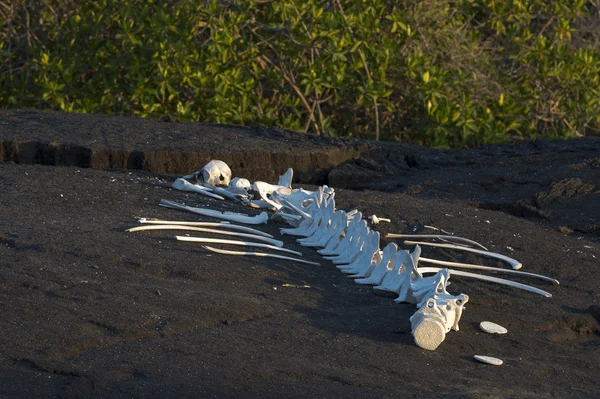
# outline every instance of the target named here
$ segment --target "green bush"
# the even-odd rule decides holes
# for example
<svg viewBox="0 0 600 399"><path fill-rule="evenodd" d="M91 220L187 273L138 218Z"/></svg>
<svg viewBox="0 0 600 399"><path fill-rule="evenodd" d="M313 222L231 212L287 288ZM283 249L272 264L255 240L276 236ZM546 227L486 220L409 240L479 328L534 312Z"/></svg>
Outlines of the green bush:
<svg viewBox="0 0 600 399"><path fill-rule="evenodd" d="M373 0L274 0L168 1L0 0L0 107L47 107L76 112L120 114L148 117L173 116L179 120L275 126L317 134L346 135L421 143L441 148L474 146L482 143L505 142L533 136L564 137L598 134L600 127L600 7L596 0L452 0L397 1Z"/></svg>

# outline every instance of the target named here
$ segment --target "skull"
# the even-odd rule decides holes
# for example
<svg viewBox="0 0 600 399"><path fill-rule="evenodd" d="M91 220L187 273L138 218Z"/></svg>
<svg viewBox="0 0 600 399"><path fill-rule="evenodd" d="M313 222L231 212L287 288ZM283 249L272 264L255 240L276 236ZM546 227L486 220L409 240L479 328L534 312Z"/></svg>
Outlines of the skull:
<svg viewBox="0 0 600 399"><path fill-rule="evenodd" d="M227 186L230 182L232 173L229 167L225 162L218 160L212 160L200 170L199 177L201 176L203 183L214 186L221 185Z"/></svg>

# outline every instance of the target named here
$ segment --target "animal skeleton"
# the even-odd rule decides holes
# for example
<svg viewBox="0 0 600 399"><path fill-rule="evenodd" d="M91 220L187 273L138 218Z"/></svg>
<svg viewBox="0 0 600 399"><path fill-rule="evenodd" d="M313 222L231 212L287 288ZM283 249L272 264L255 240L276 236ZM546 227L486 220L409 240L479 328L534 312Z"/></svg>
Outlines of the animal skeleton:
<svg viewBox="0 0 600 399"><path fill-rule="evenodd" d="M335 191L327 186L320 186L316 192L291 189L293 171L289 168L276 185L260 182L250 183L244 179L234 178L230 183L238 192L237 199L243 199L245 204L275 209L274 217L280 217L293 227L281 229L281 234L296 236L300 245L321 248L317 251L357 283L372 285L375 291L393 292L398 295L395 301L414 303L419 308L411 318L412 333L416 344L425 349L433 350L441 344L450 330L458 330L458 326L465 304L470 299L466 294L452 295L447 291L448 281L451 275L472 278L525 290L546 296L551 296L548 292L527 285L504 279L452 269L435 267L418 267L419 260L438 265L500 272L542 279L557 284L557 280L536 274L492 267L434 260L421 257L421 245L467 251L503 260L517 270L523 265L516 260L500 254L490 252L482 245L474 241L448 234L443 230L427 226L448 235L419 235L387 234L391 238L433 238L454 243L450 244L410 241L403 241L408 245L415 245L413 252L398 249L395 243L388 244L383 250L379 250L379 233L371 230L358 210L347 212L335 209ZM208 216L245 223L261 223L267 220L266 213L253 217L191 207L162 200L160 205L186 210ZM202 238L177 236L178 240L205 242L232 243L243 245L270 247L264 244ZM267 256L285 258L279 255L251 252L229 251L204 247L214 252L236 255ZM262 200L251 201L252 196L244 197L243 192L256 191ZM373 224L388 220L373 215L369 218ZM281 248L272 247L281 251L295 252ZM189 190L187 185L182 184L182 189ZM476 246L481 249L476 249L464 245Z"/></svg>

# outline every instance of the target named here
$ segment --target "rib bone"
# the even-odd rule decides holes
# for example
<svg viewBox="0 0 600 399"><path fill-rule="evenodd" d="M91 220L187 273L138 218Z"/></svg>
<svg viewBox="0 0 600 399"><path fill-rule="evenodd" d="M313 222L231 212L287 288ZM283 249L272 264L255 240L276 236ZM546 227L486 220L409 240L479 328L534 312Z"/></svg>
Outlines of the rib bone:
<svg viewBox="0 0 600 399"><path fill-rule="evenodd" d="M444 240L452 241L461 242L481 248L482 250L489 251L486 247L472 240L461 237L454 236L450 235L438 235L416 234L418 235L410 234L402 234L388 233L385 238L428 238Z"/></svg>
<svg viewBox="0 0 600 399"><path fill-rule="evenodd" d="M200 227L219 227L242 231L266 237L273 238L273 235L249 227L243 226L238 225L227 222L202 222L180 221L172 221L156 219L140 218L137 222L144 224L179 225L193 226Z"/></svg>
<svg viewBox="0 0 600 399"><path fill-rule="evenodd" d="M316 262L279 255L273 254L253 252L234 251L219 249L208 246L201 246L204 248L211 251L223 254L236 255L252 256L263 257L269 257L287 260L293 261L301 263L313 265L320 266L320 264Z"/></svg>
<svg viewBox="0 0 600 399"><path fill-rule="evenodd" d="M154 230L184 230L226 235L252 239L265 242L278 247L283 247L283 241L277 240L271 238L250 234L240 233L222 230L198 227L179 225L146 225L128 229L126 232L130 232Z"/></svg>
<svg viewBox="0 0 600 399"><path fill-rule="evenodd" d="M453 249L476 253L490 257L502 260L510 264L513 269L517 270L521 268L522 264L516 260L501 254L470 248L451 244L433 243L413 241L408 240L403 242L407 245L422 245L443 248Z"/></svg>
<svg viewBox="0 0 600 399"><path fill-rule="evenodd" d="M275 250L301 256L303 255L299 252L288 249L266 244L232 240L217 239L200 237L175 236L176 239L180 241L193 242L212 243L227 244L245 246L264 248Z"/></svg>

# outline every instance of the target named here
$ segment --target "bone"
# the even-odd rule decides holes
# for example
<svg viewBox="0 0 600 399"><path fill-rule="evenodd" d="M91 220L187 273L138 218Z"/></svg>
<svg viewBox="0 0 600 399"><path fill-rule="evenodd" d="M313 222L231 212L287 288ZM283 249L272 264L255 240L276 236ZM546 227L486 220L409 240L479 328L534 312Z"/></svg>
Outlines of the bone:
<svg viewBox="0 0 600 399"><path fill-rule="evenodd" d="M370 277L373 273L376 268L385 269L390 261L393 259L398 249L397 245L394 243L390 243L381 251L380 251L377 257L373 256L378 260L374 260L369 266L369 267L348 277L352 278L361 279Z"/></svg>
<svg viewBox="0 0 600 399"><path fill-rule="evenodd" d="M367 277L354 279L357 284L378 286L381 285L386 275L393 273L397 273L401 265L395 263L395 259L397 248L396 243L390 243L384 249L382 253L382 260L378 264L374 266L371 273Z"/></svg>
<svg viewBox="0 0 600 399"><path fill-rule="evenodd" d="M454 267L470 269L491 271L501 273L511 274L521 276L535 278L550 282L556 285L560 285L559 281L553 278L537 274L502 268L478 265L454 262L438 260L421 257L419 259L421 262L433 264L450 267Z"/></svg>
<svg viewBox="0 0 600 399"><path fill-rule="evenodd" d="M460 242L471 245L472 246L476 246L480 248L485 251L490 251L486 247L472 240L461 237L454 236L450 235L438 235L416 234L418 235L410 234L402 234L388 233L385 238L427 238L444 240Z"/></svg>
<svg viewBox="0 0 600 399"><path fill-rule="evenodd" d="M219 249L208 246L201 246L204 248L211 251L222 254L234 255L245 256L268 257L280 259L288 260L305 264L315 265L316 266L320 266L320 263L309 261L307 260L294 258L280 255L264 253L254 252L250 252L234 251Z"/></svg>
<svg viewBox="0 0 600 399"><path fill-rule="evenodd" d="M231 190L228 188L223 188L215 186L212 189L214 193L221 196L232 200L239 201L243 200L248 198L248 193L243 190L244 189L238 189L241 191L235 191Z"/></svg>
<svg viewBox="0 0 600 399"><path fill-rule="evenodd" d="M444 316L434 300L432 299L427 304L427 306L421 309L411 317L412 334L416 345L427 350L435 350L445 339L447 331Z"/></svg>
<svg viewBox="0 0 600 399"><path fill-rule="evenodd" d="M256 247L269 249L288 253L300 256L304 256L299 252L288 249L266 244L233 240L215 239L211 238L199 237L175 236L175 238L179 241L193 242L210 243L226 244L244 246Z"/></svg>
<svg viewBox="0 0 600 399"><path fill-rule="evenodd" d="M251 184L249 180L244 178L234 177L230 182L228 186L228 187L233 188L242 189L246 192L250 190L251 186Z"/></svg>
<svg viewBox="0 0 600 399"><path fill-rule="evenodd" d="M482 363L483 363L496 366L500 366L503 364L503 360L494 357L488 356L478 355L474 355L474 359Z"/></svg>
<svg viewBox="0 0 600 399"><path fill-rule="evenodd" d="M201 175L202 177L202 181L207 184L213 186L222 185L227 186L230 182L232 173L229 167L225 162L218 160L212 160L202 168L198 173L197 178Z"/></svg>
<svg viewBox="0 0 600 399"><path fill-rule="evenodd" d="M509 280L488 276L472 273L457 270L453 270L451 275L466 277L508 286L538 294L547 297L552 297L552 294L540 289L520 283ZM432 267L419 267L418 271L423 274L428 273L436 273L442 268Z"/></svg>
<svg viewBox="0 0 600 399"><path fill-rule="evenodd" d="M293 169L289 168L284 174L279 177L278 184L279 186L291 188L292 181L293 177Z"/></svg>
<svg viewBox="0 0 600 399"><path fill-rule="evenodd" d="M379 284L373 287L375 291L385 291L399 294L395 301L397 303L407 302L410 303L416 303L416 299L413 294L411 288L411 284L413 280L422 278L416 270L420 253L420 247L417 246L412 254L405 250L399 251L395 254L393 259L394 265L393 270L386 274Z"/></svg>
<svg viewBox="0 0 600 399"><path fill-rule="evenodd" d="M258 193L261 199L276 209L282 208L281 204L269 198L269 195L281 188L287 190L292 191L288 188L274 185L259 181L257 181L252 185L252 189Z"/></svg>
<svg viewBox="0 0 600 399"><path fill-rule="evenodd" d="M378 224L382 222L386 222L391 223L391 219L385 218L381 218L375 215L372 215L367 218L371 221L371 223L375 225Z"/></svg>
<svg viewBox="0 0 600 399"><path fill-rule="evenodd" d="M193 192L216 199L223 200L226 199L219 195L213 193L211 189L201 186L190 183L182 178L178 178L172 185L172 187L180 191Z"/></svg>
<svg viewBox="0 0 600 399"><path fill-rule="evenodd" d="M283 247L283 242L281 241L270 238L252 234L240 233L222 230L198 227L179 225L146 225L142 226L136 227L125 230L127 232L131 232L155 230L179 230L194 231L217 234L233 236L265 242L278 247Z"/></svg>
<svg viewBox="0 0 600 399"><path fill-rule="evenodd" d="M216 210L192 207L166 200L162 199L158 205L165 207L175 209L183 210L201 215L244 224L249 224L253 225L265 223L268 221L268 216L266 212L263 212L256 216L251 216L243 214L216 211Z"/></svg>
<svg viewBox="0 0 600 399"><path fill-rule="evenodd" d="M331 218L326 224L325 229L320 229L314 234L311 237L297 240L301 245L313 247L324 248L327 244L335 235L345 229L346 225L345 219L342 211L336 211Z"/></svg>
<svg viewBox="0 0 600 399"><path fill-rule="evenodd" d="M218 227L235 230L241 231L266 237L273 238L271 234L266 233L259 230L244 226L237 225L227 222L202 222L180 221L175 221L155 219L141 218L137 221L142 224L176 225L180 225L202 227Z"/></svg>
<svg viewBox="0 0 600 399"><path fill-rule="evenodd" d="M379 232L373 232L369 234L360 253L358 255L350 264L343 266L337 266L343 273L350 274L356 274L369 268L372 263L374 255L379 253L380 241L380 237Z"/></svg>
<svg viewBox="0 0 600 399"><path fill-rule="evenodd" d="M410 245L421 245L435 247L452 249L475 253L494 258L502 260L506 262L511 265L513 269L517 270L521 268L522 264L516 260L501 254L461 246L450 244L432 243L426 242L422 242L406 240L403 244Z"/></svg>

